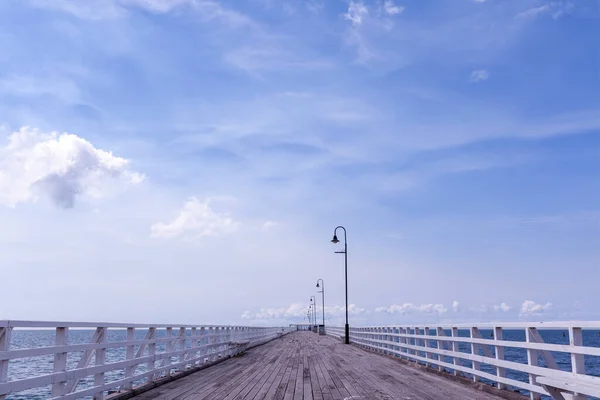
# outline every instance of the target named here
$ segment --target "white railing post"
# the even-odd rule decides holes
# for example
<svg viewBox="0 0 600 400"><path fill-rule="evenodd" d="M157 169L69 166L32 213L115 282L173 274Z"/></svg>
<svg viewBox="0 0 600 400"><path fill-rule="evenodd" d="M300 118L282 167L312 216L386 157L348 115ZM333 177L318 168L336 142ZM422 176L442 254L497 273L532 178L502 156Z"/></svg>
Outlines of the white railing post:
<svg viewBox="0 0 600 400"><path fill-rule="evenodd" d="M149 327L149 340L153 340L147 346L148 352L148 356L151 357L147 363L147 367L148 371L153 371L157 368L155 366L156 344L156 327ZM157 375L153 374L148 377L148 381L152 381L156 380L156 376Z"/></svg>
<svg viewBox="0 0 600 400"><path fill-rule="evenodd" d="M94 366L100 366L105 364L106 349L105 347L101 347L95 350L95 357ZM104 385L104 372L100 372L94 375L94 387L100 387ZM100 336L98 339L98 343L103 346L106 342L107 336L107 328L105 327L100 328ZM94 400L104 400L104 391L100 390L94 394Z"/></svg>
<svg viewBox="0 0 600 400"><path fill-rule="evenodd" d="M415 338L415 346L421 347L423 346L422 342L420 338ZM420 336L421 334L421 329L417 327L415 327L414 330L414 334ZM420 356L422 356L422 351L418 350L416 350L415 355ZM415 360L416 363L419 363L419 361Z"/></svg>
<svg viewBox="0 0 600 400"><path fill-rule="evenodd" d="M476 345L478 344L472 342L471 345L471 354L475 355L479 355L479 345ZM475 327L471 327L470 332L470 338L473 339L479 336L479 337L482 335L478 335L478 329ZM480 363L477 361L472 361L472 368L475 372L480 370ZM481 379L476 374L472 374L472 378L473 382L477 382Z"/></svg>
<svg viewBox="0 0 600 400"><path fill-rule="evenodd" d="M534 349L528 348L527 350L528 366L538 366L538 360L539 356L538 351ZM535 343L535 339L533 337L532 330L528 327L525 328L526 338L526 343ZM538 376L532 373L528 373L529 381L530 385L536 385L535 377ZM540 398L540 395L530 391L530 396L529 396L531 400L535 400Z"/></svg>
<svg viewBox="0 0 600 400"><path fill-rule="evenodd" d="M215 361L217 357L218 334L218 327L212 327L210 328L211 336L211 345L212 343L211 350L210 361Z"/></svg>
<svg viewBox="0 0 600 400"><path fill-rule="evenodd" d="M406 360L410 360L411 359L407 356L411 353L409 353L409 349L406 347L409 343L409 339L405 337L402 337L401 339L401 343L404 344L404 350L403 350L406 354L405 356ZM400 328L403 335L409 334L409 331L405 328Z"/></svg>
<svg viewBox="0 0 600 400"><path fill-rule="evenodd" d="M445 334L444 331L442 327L437 327L436 329L436 333L437 339L436 343L438 350L446 350L447 348L445 339L443 340L439 338L445 338ZM442 355L437 353L437 357L436 357L438 361L444 361ZM442 365L438 363L438 371L443 371L443 368L444 369Z"/></svg>
<svg viewBox="0 0 600 400"><path fill-rule="evenodd" d="M459 352L459 342L453 341L451 342L452 346L452 351L454 355L452 358L453 364L455 366L460 364L459 357L458 359L457 355ZM459 336L457 327L451 327L451 331L452 337L456 338L457 337ZM453 369L453 373L454 377L459 375L459 371L457 369Z"/></svg>
<svg viewBox="0 0 600 400"><path fill-rule="evenodd" d="M408 349L407 347L407 359L410 361L414 361L413 359L408 356L416 354L414 349ZM406 338L406 341L407 345L412 345L414 342L416 345L416 341L413 340L415 339L410 338ZM407 326L405 330L408 335L412 334L411 333L411 328Z"/></svg>
<svg viewBox="0 0 600 400"><path fill-rule="evenodd" d="M498 360L504 360L504 347L500 345L495 345L495 358ZM503 340L503 331L501 327L494 327L494 338L497 342ZM506 369L503 367L496 367L496 375L501 378L506 378ZM505 389L506 385L500 382L497 382L497 389Z"/></svg>
<svg viewBox="0 0 600 400"><path fill-rule="evenodd" d="M430 343L429 339L430 333L430 328L425 326L424 331L425 338L424 342L424 346L426 349L430 347ZM426 351L426 359L428 360L432 358L432 353ZM426 361L426 367L430 367L433 365L428 361Z"/></svg>
<svg viewBox="0 0 600 400"><path fill-rule="evenodd" d="M190 336L191 340L190 345L190 350L188 359L193 360L197 358L197 350L198 340L196 336L197 336L197 327L192 327ZM191 368L192 366L192 368L196 366L196 361L192 361Z"/></svg>
<svg viewBox="0 0 600 400"><path fill-rule="evenodd" d="M170 376L171 372L170 365L171 367L172 361L172 357L169 353L173 352L174 348L173 342L172 327L167 327L165 331L165 336L166 340L164 345L165 353L169 354L167 357L163 358L159 365L163 367L169 367L169 368L162 372L154 374L156 379L160 379L163 373L165 377Z"/></svg>
<svg viewBox="0 0 600 400"><path fill-rule="evenodd" d="M125 359L128 361L133 360L135 355L135 345L129 343L126 347L126 355ZM133 342L135 339L135 329L136 328L132 327L127 328L126 339L127 342ZM134 374L136 367L134 364L125 368L125 378L132 378ZM127 390L131 390L133 386L133 381L128 381L123 385L123 389Z"/></svg>
<svg viewBox="0 0 600 400"><path fill-rule="evenodd" d="M184 371L186 368L186 364L183 363L186 361L186 340L187 342L186 333L186 328L184 327L180 327L179 334L179 348L180 352L179 359L179 363L182 363L178 368L179 371Z"/></svg>
<svg viewBox="0 0 600 400"><path fill-rule="evenodd" d="M585 368L584 355L571 353L572 374L585 374ZM583 340L582 329L578 327L569 327L569 335L570 345L575 346L583 346ZM573 399L576 400L588 398L577 394L579 393L574 393Z"/></svg>
<svg viewBox="0 0 600 400"><path fill-rule="evenodd" d="M0 352L4 351L8 351L10 348L12 327L0 328ZM8 382L8 376L9 360L0 360L0 384ZM6 395L0 394L0 400L5 400Z"/></svg>
<svg viewBox="0 0 600 400"><path fill-rule="evenodd" d="M59 353L55 353L54 357L53 370L54 373L59 372L65 372L67 369L67 352L61 352ZM57 327L55 333L55 346L68 346L68 327ZM52 386L51 395L54 397L61 396L66 394L66 381L61 381L53 384Z"/></svg>

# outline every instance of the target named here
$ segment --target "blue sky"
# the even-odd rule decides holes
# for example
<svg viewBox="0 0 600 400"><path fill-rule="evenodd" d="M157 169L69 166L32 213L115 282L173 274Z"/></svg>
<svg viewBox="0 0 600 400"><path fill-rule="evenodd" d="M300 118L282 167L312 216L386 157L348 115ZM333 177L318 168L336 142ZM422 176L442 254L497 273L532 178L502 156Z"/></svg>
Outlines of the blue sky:
<svg viewBox="0 0 600 400"><path fill-rule="evenodd" d="M409 1L281 0L213 1L209 0L7 0L0 3L0 287L12 301L0 309L0 318L20 319L275 324L303 319L317 278L325 279L328 319L338 323L343 313L343 260L329 241L335 225L347 226L349 237L349 293L354 324L539 319L598 319L600 212L600 7L597 1L499 0Z"/></svg>

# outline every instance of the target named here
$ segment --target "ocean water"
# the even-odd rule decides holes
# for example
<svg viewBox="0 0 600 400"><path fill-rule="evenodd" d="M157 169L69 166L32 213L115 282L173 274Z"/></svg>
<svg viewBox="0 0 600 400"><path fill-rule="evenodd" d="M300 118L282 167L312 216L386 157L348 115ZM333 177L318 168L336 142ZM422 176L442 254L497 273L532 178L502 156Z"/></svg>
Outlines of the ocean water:
<svg viewBox="0 0 600 400"><path fill-rule="evenodd" d="M43 356L11 360L9 364L9 381L51 373L54 355ZM54 345L55 335L54 330L15 330L12 335L11 350L52 346ZM50 398L51 388L47 386L8 395L7 400L38 400ZM568 331L539 331L545 343L562 344L569 344ZM94 330L69 330L68 344L79 344L90 343ZM511 348L505 348L505 359L518 363L527 364L527 349ZM587 375L600 376L600 357L590 356L585 356L585 366ZM600 331L583 331L583 346L600 347ZM552 352L560 370L571 371L571 361L568 353ZM116 348L106 350L106 363L121 361L125 360L125 348ZM525 330L503 330L503 340L512 341L525 341ZM126 340L126 330L109 330L107 334L107 342L122 342ZM528 374L512 370L507 370L506 375L510 378L528 383ZM105 374L105 382L115 381L124 376L125 372L122 368ZM69 369L75 368L82 353L69 353L67 364ZM79 382L77 389L80 390L93 385L93 375ZM471 353L470 343L459 343L459 352ZM493 366L481 363L481 370L495 375L495 370ZM134 373L138 374L146 372L146 365L139 365ZM482 335L485 339L491 337L492 330L481 330ZM136 331L136 340L143 340L145 331ZM459 337L469 337L469 330L459 330ZM157 344L157 353L165 351L165 344ZM157 330L156 337L164 337L167 333L163 330ZM509 388L527 395L527 391ZM463 360L463 365L470 366L470 362ZM541 357L538 365L545 366ZM493 384L493 382L483 379L482 382ZM448 363L453 361L449 358L444 358ZM431 342L431 346L435 347L435 342ZM138 385L146 380L139 380ZM446 335L450 336L449 330Z"/></svg>

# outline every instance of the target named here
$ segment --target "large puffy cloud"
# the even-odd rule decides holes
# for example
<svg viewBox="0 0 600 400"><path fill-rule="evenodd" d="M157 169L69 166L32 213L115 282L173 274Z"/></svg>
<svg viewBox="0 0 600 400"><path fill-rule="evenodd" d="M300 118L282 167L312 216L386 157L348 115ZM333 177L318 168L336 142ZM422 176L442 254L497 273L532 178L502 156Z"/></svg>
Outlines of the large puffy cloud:
<svg viewBox="0 0 600 400"><path fill-rule="evenodd" d="M396 304L386 307L379 307L374 311L389 314L403 314L415 313L434 314L436 313L440 315L445 313L449 310L442 304L428 304L416 305L412 303L405 303L401 305L396 305Z"/></svg>
<svg viewBox="0 0 600 400"><path fill-rule="evenodd" d="M535 301L527 300L523 302L520 313L522 316L535 315L541 314L548 310L552 307L552 303L546 303L545 305L536 303Z"/></svg>
<svg viewBox="0 0 600 400"><path fill-rule="evenodd" d="M166 223L160 222L156 223L151 226L151 233L152 237L173 238L179 237L190 238L199 238L207 236L218 236L236 231L240 224L227 215L215 212L210 206L210 199L202 201L195 197L191 197L185 204L177 216L170 222Z"/></svg>
<svg viewBox="0 0 600 400"><path fill-rule="evenodd" d="M91 143L76 135L67 133L42 133L28 127L24 127L9 136L7 145L0 148L0 204L14 208L18 203L35 202L41 197L48 197L58 206L65 208L73 207L77 198L81 196L87 196L96 198L103 197L109 193L116 183L128 185L140 183L144 176L128 169L128 160L115 156L110 152L95 148Z"/></svg>

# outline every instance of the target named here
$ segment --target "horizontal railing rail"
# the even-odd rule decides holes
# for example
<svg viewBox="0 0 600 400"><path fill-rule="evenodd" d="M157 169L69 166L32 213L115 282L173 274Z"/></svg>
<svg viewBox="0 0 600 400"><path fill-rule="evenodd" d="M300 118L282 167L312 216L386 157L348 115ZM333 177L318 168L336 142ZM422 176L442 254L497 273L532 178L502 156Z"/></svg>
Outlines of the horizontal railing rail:
<svg viewBox="0 0 600 400"><path fill-rule="evenodd" d="M122 393L188 371L200 368L222 359L237 355L246 349L262 344L297 329L289 327L262 327L207 325L187 325L66 322L0 321L0 400L9 400L13 394L54 399L71 399L92 398L102 400L109 394Z"/></svg>
<svg viewBox="0 0 600 400"><path fill-rule="evenodd" d="M428 366L457 375L464 374L475 382L482 381L493 384L499 389L515 388L535 399L546 396L556 399L587 399L589 395L600 398L600 322L570 322L532 323L433 325L358 327L349 329L351 343L371 350ZM327 326L326 331L328 335L341 339L344 335L344 328Z"/></svg>

